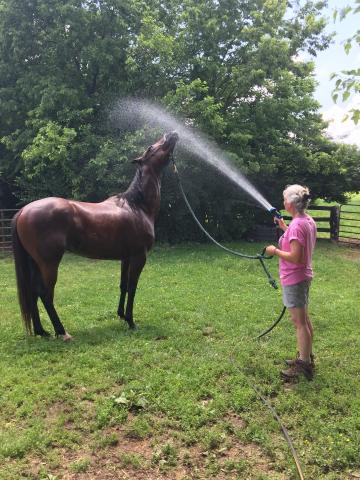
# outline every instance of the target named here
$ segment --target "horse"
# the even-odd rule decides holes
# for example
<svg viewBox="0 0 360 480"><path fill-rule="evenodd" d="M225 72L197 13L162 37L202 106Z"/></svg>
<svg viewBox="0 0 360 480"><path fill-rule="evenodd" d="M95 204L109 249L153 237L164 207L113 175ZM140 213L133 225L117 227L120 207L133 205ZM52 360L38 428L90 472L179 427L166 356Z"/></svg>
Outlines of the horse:
<svg viewBox="0 0 360 480"><path fill-rule="evenodd" d="M38 302L40 298L55 330L55 335L66 341L72 338L70 334L66 332L54 306L54 292L58 274L58 267L66 250L93 259L121 260L120 297L117 314L126 321L130 329L135 329L136 325L133 319L133 306L138 280L146 262L147 254L155 242L154 223L160 207L161 172L169 164L172 153L179 137L176 132L170 132L162 137L145 151L143 155L133 161L137 166L135 175L127 190L98 203L83 202L55 197L50 197L34 201L23 207L12 219L12 236L19 304L26 333L48 338L51 334L44 329L40 321Z"/></svg>

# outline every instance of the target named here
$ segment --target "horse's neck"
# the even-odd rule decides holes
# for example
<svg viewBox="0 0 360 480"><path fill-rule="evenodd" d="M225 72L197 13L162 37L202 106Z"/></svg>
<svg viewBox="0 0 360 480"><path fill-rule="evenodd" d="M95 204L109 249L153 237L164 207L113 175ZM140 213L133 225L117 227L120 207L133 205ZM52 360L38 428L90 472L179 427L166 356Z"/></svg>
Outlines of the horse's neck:
<svg viewBox="0 0 360 480"><path fill-rule="evenodd" d="M120 195L120 197L124 198L131 204L140 208L146 212L153 221L154 221L160 207L160 172L155 171L151 168L146 166L141 169L137 170L135 176L128 189L125 193Z"/></svg>
<svg viewBox="0 0 360 480"><path fill-rule="evenodd" d="M159 210L160 206L160 201L161 183L160 176L156 175L156 174L152 172L143 175L142 182L142 192L144 199L144 208L151 217L155 218Z"/></svg>

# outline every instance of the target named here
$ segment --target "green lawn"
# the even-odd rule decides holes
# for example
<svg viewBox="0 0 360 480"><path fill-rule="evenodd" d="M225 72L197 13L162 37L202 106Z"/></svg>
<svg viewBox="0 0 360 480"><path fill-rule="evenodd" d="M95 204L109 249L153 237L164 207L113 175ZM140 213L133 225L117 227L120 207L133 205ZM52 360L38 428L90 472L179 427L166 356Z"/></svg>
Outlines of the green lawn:
<svg viewBox="0 0 360 480"><path fill-rule="evenodd" d="M315 257L316 278L312 287L311 312L316 333L315 350L318 371L313 382L302 381L294 387L284 387L278 377L284 359L295 354L293 330L287 317L265 340L257 341L253 338L273 321L281 309L281 294L270 288L258 263L229 256L210 246L157 247L151 254L140 281L135 306L135 318L140 329L133 334L116 315L119 265L115 262L92 261L68 255L61 265L55 301L65 327L75 337L72 343L24 337L18 309L12 259L0 258L0 299L2 332L0 358L1 377L0 420L0 479L211 479L296 479L297 475L292 456L275 420L258 399L248 381L254 382L271 401L288 430L300 457L306 480L360 478L359 303L360 251L319 241ZM262 245L242 243L231 246L251 253L261 251ZM273 259L270 270L276 276L277 264Z"/></svg>

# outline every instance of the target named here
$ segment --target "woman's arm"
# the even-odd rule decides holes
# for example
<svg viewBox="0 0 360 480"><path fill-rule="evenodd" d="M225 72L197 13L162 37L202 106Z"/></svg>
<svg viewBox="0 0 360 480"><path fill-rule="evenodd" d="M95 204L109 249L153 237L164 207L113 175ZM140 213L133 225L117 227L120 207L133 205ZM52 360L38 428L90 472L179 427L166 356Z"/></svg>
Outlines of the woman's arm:
<svg viewBox="0 0 360 480"><path fill-rule="evenodd" d="M298 240L292 240L290 243L290 253L279 249L273 245L268 246L266 249L266 253L270 255L276 255L286 261L297 264L303 264L303 259L304 249L302 245L300 244Z"/></svg>

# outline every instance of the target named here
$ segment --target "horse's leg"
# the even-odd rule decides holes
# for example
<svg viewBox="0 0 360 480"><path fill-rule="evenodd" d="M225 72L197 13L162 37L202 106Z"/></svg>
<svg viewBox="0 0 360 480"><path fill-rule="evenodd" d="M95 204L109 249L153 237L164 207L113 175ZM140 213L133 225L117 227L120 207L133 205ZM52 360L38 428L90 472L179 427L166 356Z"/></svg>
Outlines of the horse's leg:
<svg viewBox="0 0 360 480"><path fill-rule="evenodd" d="M120 291L120 299L118 308L117 312L120 318L125 318L125 309L124 309L127 290L128 288L128 279L129 265L129 261L130 260L126 259L122 261L121 262L121 270Z"/></svg>
<svg viewBox="0 0 360 480"><path fill-rule="evenodd" d="M33 294L32 299L32 305L31 312L33 324L34 335L38 335L44 337L50 337L50 333L44 329L41 323L39 313L38 307L37 303L39 298L37 294Z"/></svg>
<svg viewBox="0 0 360 480"><path fill-rule="evenodd" d="M54 328L56 336L62 337L64 341L71 340L72 337L66 332L60 320L53 303L54 297L54 290L57 279L58 267L59 263L55 263L51 264L47 264L40 267L43 283L44 288L40 295L40 297L49 316Z"/></svg>
<svg viewBox="0 0 360 480"><path fill-rule="evenodd" d="M139 277L146 262L146 252L130 259L129 267L128 282L128 295L126 308L125 319L128 324L130 329L136 329L136 326L133 320L133 307L136 290Z"/></svg>
<svg viewBox="0 0 360 480"><path fill-rule="evenodd" d="M40 294L43 289L42 281L40 272L36 264L33 260L29 258L30 266L30 276L31 294L31 316L33 324L33 329L34 335L38 335L44 337L49 337L50 333L45 330L42 325L40 319L38 307L38 299Z"/></svg>

